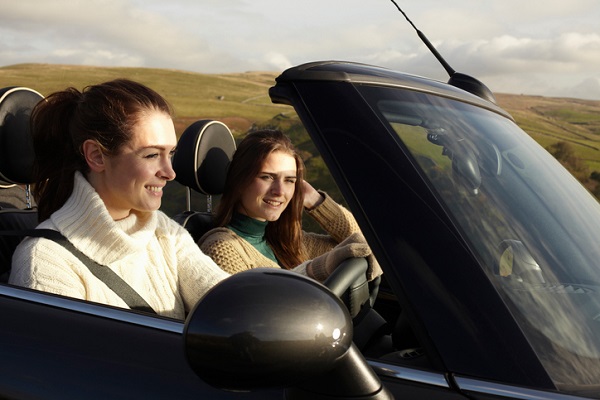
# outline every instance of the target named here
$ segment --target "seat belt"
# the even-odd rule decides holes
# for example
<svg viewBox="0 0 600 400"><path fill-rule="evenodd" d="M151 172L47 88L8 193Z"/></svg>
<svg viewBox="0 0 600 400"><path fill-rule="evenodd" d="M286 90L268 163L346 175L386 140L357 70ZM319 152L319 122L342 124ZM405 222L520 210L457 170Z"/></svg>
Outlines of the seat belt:
<svg viewBox="0 0 600 400"><path fill-rule="evenodd" d="M90 271L96 277L103 282L115 293L133 310L143 311L148 313L157 314L155 310L126 282L110 268L96 262L77 249L66 237L56 230L50 229L30 229L28 230L0 231L0 235L41 237L51 240L60 245L77 257Z"/></svg>

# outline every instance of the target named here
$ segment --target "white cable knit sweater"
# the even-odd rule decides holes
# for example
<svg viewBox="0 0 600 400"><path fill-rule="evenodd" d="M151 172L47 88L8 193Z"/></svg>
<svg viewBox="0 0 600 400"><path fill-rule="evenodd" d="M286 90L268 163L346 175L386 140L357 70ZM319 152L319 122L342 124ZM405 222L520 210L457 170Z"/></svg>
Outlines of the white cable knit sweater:
<svg viewBox="0 0 600 400"><path fill-rule="evenodd" d="M99 196L81 173L76 172L73 192L65 204L38 227L58 230L79 250L98 263L111 268L143 297L159 315L181 319L210 288L229 275L223 271L207 256L202 252L185 229L161 212L132 214L123 220L114 221ZM59 244L44 238L26 238L17 248L13 256L11 276L8 283L90 301L127 308L123 300L98 279L71 253Z"/></svg>

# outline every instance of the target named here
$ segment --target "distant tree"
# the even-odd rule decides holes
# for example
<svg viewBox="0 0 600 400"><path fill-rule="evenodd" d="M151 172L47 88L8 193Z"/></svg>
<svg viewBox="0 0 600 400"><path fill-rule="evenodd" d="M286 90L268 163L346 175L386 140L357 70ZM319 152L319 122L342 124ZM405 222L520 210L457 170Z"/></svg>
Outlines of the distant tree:
<svg viewBox="0 0 600 400"><path fill-rule="evenodd" d="M577 178L581 183L586 184L590 177L589 169L581 159L575 156L575 151L570 143L564 141L560 141L551 145L546 148L564 167L568 169L571 174Z"/></svg>

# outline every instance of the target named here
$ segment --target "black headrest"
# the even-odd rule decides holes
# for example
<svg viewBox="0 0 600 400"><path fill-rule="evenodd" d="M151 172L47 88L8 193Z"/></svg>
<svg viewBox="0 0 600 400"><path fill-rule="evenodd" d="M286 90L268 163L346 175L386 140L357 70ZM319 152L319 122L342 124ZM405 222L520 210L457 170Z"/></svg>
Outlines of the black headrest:
<svg viewBox="0 0 600 400"><path fill-rule="evenodd" d="M34 157L33 145L30 133L30 117L33 107L44 97L39 93L26 87L7 87L0 90L0 179L10 183L19 184L25 184L32 183L32 169Z"/></svg>
<svg viewBox="0 0 600 400"><path fill-rule="evenodd" d="M232 134L226 125L218 121L210 120L199 120L191 125L184 131L179 140L176 154L173 159L173 168L176 173L176 181L200 193L208 195L218 195L223 193L227 170L236 148L235 141Z"/></svg>
<svg viewBox="0 0 600 400"><path fill-rule="evenodd" d="M37 210L28 209L24 210L11 208L0 210L0 230L5 231L13 231L33 229L38 225L38 217ZM7 282L11 266L12 254L25 235L21 236L3 235L0 239L0 282Z"/></svg>

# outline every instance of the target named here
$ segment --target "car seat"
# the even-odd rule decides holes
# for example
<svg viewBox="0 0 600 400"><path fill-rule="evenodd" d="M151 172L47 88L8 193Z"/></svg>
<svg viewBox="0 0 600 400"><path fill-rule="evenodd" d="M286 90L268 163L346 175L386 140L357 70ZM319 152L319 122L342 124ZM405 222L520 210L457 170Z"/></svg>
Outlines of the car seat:
<svg viewBox="0 0 600 400"><path fill-rule="evenodd" d="M5 233L35 228L38 223L37 210L32 207L30 185L33 181L32 171L34 156L33 146L30 131L30 115L33 108L43 97L40 93L28 88L15 86L0 89L0 180L11 185L25 185L24 193L26 208L22 209L9 207L0 209L0 230ZM0 239L0 282L7 282L10 270L12 254L23 237L6 234L1 234Z"/></svg>
<svg viewBox="0 0 600 400"><path fill-rule="evenodd" d="M173 159L173 168L176 173L176 181L185 186L187 194L185 211L172 217L187 229L196 242L205 233L212 228L212 196L221 195L224 189L227 171L230 162L236 149L235 139L227 126L221 122L213 120L199 120L189 126L182 134L178 142L177 151ZM207 196L207 211L202 211L191 210L191 200L192 190L196 192Z"/></svg>

